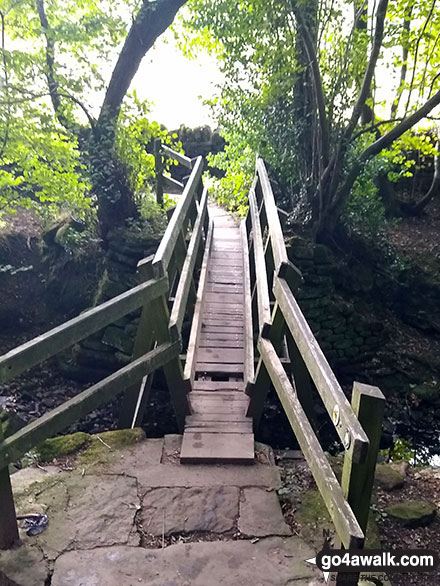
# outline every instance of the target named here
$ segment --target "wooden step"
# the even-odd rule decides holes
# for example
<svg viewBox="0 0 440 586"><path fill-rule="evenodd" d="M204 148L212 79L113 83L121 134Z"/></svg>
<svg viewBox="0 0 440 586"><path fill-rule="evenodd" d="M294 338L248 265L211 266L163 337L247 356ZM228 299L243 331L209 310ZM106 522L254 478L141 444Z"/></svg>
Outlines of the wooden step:
<svg viewBox="0 0 440 586"><path fill-rule="evenodd" d="M182 444L180 458L181 464L211 463L254 464L254 438L252 433L227 433L197 432L185 431Z"/></svg>

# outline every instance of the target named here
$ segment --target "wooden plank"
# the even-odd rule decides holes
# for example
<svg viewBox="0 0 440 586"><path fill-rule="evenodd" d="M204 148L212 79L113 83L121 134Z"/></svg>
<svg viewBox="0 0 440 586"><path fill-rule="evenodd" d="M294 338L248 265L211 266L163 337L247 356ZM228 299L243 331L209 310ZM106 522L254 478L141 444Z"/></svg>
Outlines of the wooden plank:
<svg viewBox="0 0 440 586"><path fill-rule="evenodd" d="M166 175L162 175L163 188L166 193L173 194L182 194L184 189L184 185L180 182L171 177Z"/></svg>
<svg viewBox="0 0 440 586"><path fill-rule="evenodd" d="M202 335L198 344L198 348L233 348L244 349L244 340L227 340L205 339Z"/></svg>
<svg viewBox="0 0 440 586"><path fill-rule="evenodd" d="M202 197L198 214L192 234L185 261L182 270L170 318L169 327L174 339L180 336L182 324L185 314L191 282L193 282L193 277L194 269L197 257L197 252L199 248L205 216L207 209L208 191L205 187Z"/></svg>
<svg viewBox="0 0 440 586"><path fill-rule="evenodd" d="M257 305L259 332L263 337L268 337L272 323L271 321L269 291L268 288L266 267L265 263L263 242L255 193L252 188L249 193L249 212L251 215L255 268L257 276L255 284L257 295Z"/></svg>
<svg viewBox="0 0 440 586"><path fill-rule="evenodd" d="M197 361L196 366L196 371L200 373L201 372L221 374L234 374L238 373L242 374L244 369L244 365L242 364L211 363L201 362Z"/></svg>
<svg viewBox="0 0 440 586"><path fill-rule="evenodd" d="M225 403L247 403L249 399L245 393L237 394L235 391L226 389L218 389L215 394L211 393L206 393L205 391L195 390L191 392L190 396L192 400L198 401L202 401L206 403Z"/></svg>
<svg viewBox="0 0 440 586"><path fill-rule="evenodd" d="M98 331L166 292L168 287L168 282L166 278L147 281L96 307L91 309L55 328L17 347L0 357L0 382L6 382L30 368L66 349L89 335Z"/></svg>
<svg viewBox="0 0 440 586"><path fill-rule="evenodd" d="M203 327L209 326L238 327L238 326L243 327L244 325L244 320L243 316L235 316L217 315L216 318L209 316L204 316L202 321L203 323Z"/></svg>
<svg viewBox="0 0 440 586"><path fill-rule="evenodd" d="M244 392L244 383L239 381L213 381L195 380L193 384L193 392L197 390L211 392L209 391L216 392L220 390L229 390L235 392Z"/></svg>
<svg viewBox="0 0 440 586"><path fill-rule="evenodd" d="M238 363L242 364L244 359L244 352L241 350L234 348L235 349L220 348L216 349L206 348L200 348L198 352L197 357L198 361L208 363L212 362L233 363L235 364Z"/></svg>
<svg viewBox="0 0 440 586"><path fill-rule="evenodd" d="M202 326L203 333L220 334L238 334L243 336L243 326L222 326L206 324Z"/></svg>
<svg viewBox="0 0 440 586"><path fill-rule="evenodd" d="M183 439L180 457L181 463L221 463L252 464L254 461L254 439L252 434L219 434L195 432L185 432Z"/></svg>
<svg viewBox="0 0 440 586"><path fill-rule="evenodd" d="M8 464L21 458L26 452L46 439L56 434L99 406L108 403L129 386L142 379L145 375L164 365L173 357L178 357L180 349L178 342L164 344L160 346L112 374L26 426L0 443L0 469L5 468Z"/></svg>
<svg viewBox="0 0 440 586"><path fill-rule="evenodd" d="M251 390L251 386L254 382L255 373L254 370L254 344L253 333L252 310L250 274L249 259L249 253L246 228L245 221L242 221L240 226L243 252L243 280L244 284L243 295L244 317L244 339L245 343L244 366L244 379L247 387Z"/></svg>
<svg viewBox="0 0 440 586"><path fill-rule="evenodd" d="M204 295L207 285L207 272L213 233L213 221L210 220L206 238L205 247L200 274L195 307L192 321L189 341L187 351L187 355L184 372L184 378L193 382L195 373L196 355L197 348L200 340L202 309L203 311L203 301Z"/></svg>
<svg viewBox="0 0 440 586"><path fill-rule="evenodd" d="M334 427L344 446L352 452L352 457L357 464L364 461L368 452L369 441L367 436L362 428L323 353L296 301L289 287L285 281L276 277L274 287L275 296L279 304L287 325L307 367L329 415L334 422L333 415L336 408L340 414Z"/></svg>
<svg viewBox="0 0 440 586"><path fill-rule="evenodd" d="M206 292L206 301L209 303L216 303L236 305L242 305L243 301L243 296L240 294L234 294L230 293L226 294L218 294Z"/></svg>
<svg viewBox="0 0 440 586"><path fill-rule="evenodd" d="M191 415L186 417L185 425L194 424L205 422L213 422L222 423L235 422L250 423L252 427L252 420L248 418L243 414L237 413L229 413L225 414L217 413L204 413L202 414L197 414Z"/></svg>
<svg viewBox="0 0 440 586"><path fill-rule="evenodd" d="M175 151L167 146L163 144L162 145L162 150L163 152L167 157L177 161L184 166L190 169L192 169L193 165L192 160L183 154Z"/></svg>
<svg viewBox="0 0 440 586"><path fill-rule="evenodd" d="M272 246L276 273L279 277L287 279L291 288L296 288L302 283L302 277L301 273L291 262L288 257L281 225L273 193L265 165L261 158L257 158L256 167L256 172L259 178L264 202L265 213L267 218Z"/></svg>
<svg viewBox="0 0 440 586"><path fill-rule="evenodd" d="M153 265L156 276L161 276L165 275L172 255L180 233L186 220L198 186L203 170L203 159L200 155L197 159L183 193L168 224L164 235L160 243L154 259Z"/></svg>
<svg viewBox="0 0 440 586"><path fill-rule="evenodd" d="M252 434L252 421L232 422L231 421L225 422L201 421L194 423L186 422L185 429L185 433L192 432L217 433L220 434L236 433L245 434Z"/></svg>
<svg viewBox="0 0 440 586"><path fill-rule="evenodd" d="M228 304L220 303L210 302L205 304L204 305L204 313L208 314L210 313L217 314L221 313L230 314L244 314L244 308L242 304L231 304L233 303Z"/></svg>
<svg viewBox="0 0 440 586"><path fill-rule="evenodd" d="M206 291L217 293L230 293L243 294L243 284L236 282L238 283L208 283Z"/></svg>
<svg viewBox="0 0 440 586"><path fill-rule="evenodd" d="M269 340L260 338L258 345L259 350L274 386L306 460L310 468L318 488L334 524L339 537L346 548L362 548L364 540L364 535L351 509L345 500L342 490L320 445L312 429L272 344Z"/></svg>

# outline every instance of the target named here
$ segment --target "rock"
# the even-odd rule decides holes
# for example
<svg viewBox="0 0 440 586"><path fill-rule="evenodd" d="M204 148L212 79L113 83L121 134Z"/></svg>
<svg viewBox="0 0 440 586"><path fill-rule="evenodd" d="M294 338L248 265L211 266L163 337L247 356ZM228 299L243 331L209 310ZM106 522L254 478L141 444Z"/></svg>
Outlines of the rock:
<svg viewBox="0 0 440 586"><path fill-rule="evenodd" d="M404 485L406 475L408 468L408 462L400 462L398 463L393 463L377 464L376 467L375 480L378 485L385 490L389 491L400 488Z"/></svg>
<svg viewBox="0 0 440 586"><path fill-rule="evenodd" d="M268 492L264 489L256 488L248 488L243 490L243 496L240 502L240 514L238 523L238 527L241 533L247 536L251 536L264 537L273 535L286 536L291 535L291 530L284 520L276 492Z"/></svg>
<svg viewBox="0 0 440 586"><path fill-rule="evenodd" d="M27 546L22 546L13 550L0 551L0 564L2 571L0 571L0 586L45 586L48 582L49 569L43 554L38 548Z"/></svg>
<svg viewBox="0 0 440 586"><path fill-rule="evenodd" d="M74 551L63 553L56 561L51 586L77 586L81 584L97 586L132 586L140 584L146 586L225 586L235 584L242 586L288 586L294 582L295 586L309 586L323 583L322 572L304 561L315 556L313 550L300 539L295 536L286 539L272 538L261 540L256 543L241 541L202 542L185 544L176 544L160 550L125 547L100 548L92 551Z"/></svg>
<svg viewBox="0 0 440 586"><path fill-rule="evenodd" d="M404 501L389 506L385 508L385 512L392 518L401 523L403 526L413 528L427 526L436 516L436 508L431 502L414 500L412 501Z"/></svg>
<svg viewBox="0 0 440 586"><path fill-rule="evenodd" d="M143 499L140 519L145 532L157 536L164 534L168 535L193 532L197 531L222 533L233 530L238 513L239 490L235 487L221 487L171 488L159 488L153 489L146 493Z"/></svg>
<svg viewBox="0 0 440 586"><path fill-rule="evenodd" d="M60 436L46 440L36 448L36 452L38 459L42 462L49 462L55 459L69 455L76 452L90 443L91 439L90 435L82 432L78 432L70 435Z"/></svg>
<svg viewBox="0 0 440 586"><path fill-rule="evenodd" d="M0 423L4 437L8 437L26 425L25 421L15 413L11 411L4 409L0 409Z"/></svg>

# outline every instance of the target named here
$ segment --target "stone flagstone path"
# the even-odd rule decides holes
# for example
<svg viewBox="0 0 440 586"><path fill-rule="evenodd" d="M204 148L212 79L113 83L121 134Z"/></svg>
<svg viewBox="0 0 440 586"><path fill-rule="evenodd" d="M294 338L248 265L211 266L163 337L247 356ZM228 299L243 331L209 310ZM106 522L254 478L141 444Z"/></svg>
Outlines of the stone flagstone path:
<svg viewBox="0 0 440 586"><path fill-rule="evenodd" d="M62 458L43 469L31 466L12 475L18 514L46 512L50 520L48 528L37 537L29 537L22 531L23 545L13 550L0 553L0 569L9 580L4 586L133 586L142 584L156 586L311 586L323 583L322 574L304 561L316 554L303 540L293 534L283 518L276 491L281 482L270 448L256 443L257 462L252 466L222 465L180 465L179 459L182 436L167 436L163 439L145 439L141 431L110 432L99 435L102 441L92 436L84 452ZM117 434L125 434L121 443Z"/></svg>

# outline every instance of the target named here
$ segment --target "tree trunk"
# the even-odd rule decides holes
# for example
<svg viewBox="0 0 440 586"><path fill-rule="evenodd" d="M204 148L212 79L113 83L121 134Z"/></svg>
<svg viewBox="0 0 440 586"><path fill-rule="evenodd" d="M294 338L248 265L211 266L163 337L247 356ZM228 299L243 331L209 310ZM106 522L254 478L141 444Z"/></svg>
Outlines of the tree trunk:
<svg viewBox="0 0 440 586"><path fill-rule="evenodd" d="M103 239L112 228L123 225L128 218L137 217L138 213L128 181L127 172L115 153L115 136L118 117L123 100L143 58L159 36L171 25L179 8L186 3L186 0L143 0L142 5L133 22L115 66L91 140L90 150L91 156L92 190L98 201L98 218Z"/></svg>

